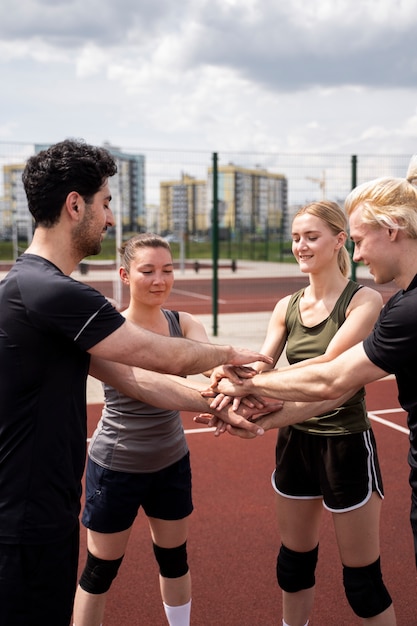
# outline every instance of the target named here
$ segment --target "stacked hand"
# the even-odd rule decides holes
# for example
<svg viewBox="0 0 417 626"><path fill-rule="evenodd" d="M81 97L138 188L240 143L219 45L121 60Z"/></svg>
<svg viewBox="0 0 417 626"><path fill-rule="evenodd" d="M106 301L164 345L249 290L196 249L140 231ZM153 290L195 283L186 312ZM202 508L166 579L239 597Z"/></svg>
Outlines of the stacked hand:
<svg viewBox="0 0 417 626"><path fill-rule="evenodd" d="M271 428L277 428L273 418L277 412L283 408L284 402L280 400L264 398L262 399L263 407L261 411L257 406L251 409L242 403L236 412L229 403L229 407L221 410L227 411L227 422L223 420L219 416L208 413L201 413L193 418L196 423L203 424L209 427L215 427L215 436L218 436L225 432L244 438L253 438ZM238 425L234 425L239 418L254 422L258 427L258 431L256 434Z"/></svg>
<svg viewBox="0 0 417 626"><path fill-rule="evenodd" d="M269 428L273 427L272 415L282 409L283 401L256 396L252 394L245 395L244 382L257 374L256 370L247 366L241 366L237 367L226 365L214 369L210 377L211 383L210 387L201 393L205 397L214 399L210 402L210 408L215 409L219 412L227 412L227 417L225 422L219 414L202 413L194 417L195 422L216 428L215 437L225 432L245 438L252 438L257 435L235 424L237 416L255 423L260 427L259 435Z"/></svg>

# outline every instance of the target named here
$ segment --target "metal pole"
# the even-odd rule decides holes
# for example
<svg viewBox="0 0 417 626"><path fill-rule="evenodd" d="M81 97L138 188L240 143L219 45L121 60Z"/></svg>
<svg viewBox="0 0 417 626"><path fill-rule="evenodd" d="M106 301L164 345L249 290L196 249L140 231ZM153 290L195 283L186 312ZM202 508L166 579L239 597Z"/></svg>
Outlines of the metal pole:
<svg viewBox="0 0 417 626"><path fill-rule="evenodd" d="M113 282L113 298L116 302L118 307L122 307L122 283L120 279L118 271L119 263L119 250L122 244L122 202L120 177L117 182L117 194L115 200L115 214L116 212L115 227L116 230L115 235L115 266L116 264L115 274Z"/></svg>
<svg viewBox="0 0 417 626"><path fill-rule="evenodd" d="M357 155L352 155L351 162L351 189L354 189L357 185ZM353 261L353 253L354 247L351 241L350 244L351 266L351 276L352 280L356 280L356 273L357 263Z"/></svg>
<svg viewBox="0 0 417 626"><path fill-rule="evenodd" d="M212 292L213 331L213 336L217 336L218 332L218 252L218 239L219 235L218 228L218 154L213 152L213 198L212 221Z"/></svg>

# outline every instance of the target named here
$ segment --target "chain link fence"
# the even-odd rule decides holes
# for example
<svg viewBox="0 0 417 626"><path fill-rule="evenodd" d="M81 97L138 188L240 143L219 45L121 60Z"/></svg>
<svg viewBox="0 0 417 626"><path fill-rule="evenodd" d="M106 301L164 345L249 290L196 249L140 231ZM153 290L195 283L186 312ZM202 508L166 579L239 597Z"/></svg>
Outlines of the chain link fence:
<svg viewBox="0 0 417 626"><path fill-rule="evenodd" d="M342 206L352 186L380 176L405 176L411 155L289 154L271 153L219 152L217 156L219 175L218 201L220 225L220 258L228 258L231 262L243 258L271 261L291 260L289 239L292 215L303 204L324 198L338 202ZM147 230L160 233L170 239L175 259L183 263L210 258L212 243L213 191L213 153L201 151L167 150L117 147L105 144L118 160L118 174L110 181L116 224L114 231L109 233L100 258L88 260L82 269L85 274L90 265L117 261L117 248L121 240L135 232ZM12 260L24 250L30 240L33 226L27 207L21 176L27 158L48 144L0 142L0 252L2 261Z"/></svg>

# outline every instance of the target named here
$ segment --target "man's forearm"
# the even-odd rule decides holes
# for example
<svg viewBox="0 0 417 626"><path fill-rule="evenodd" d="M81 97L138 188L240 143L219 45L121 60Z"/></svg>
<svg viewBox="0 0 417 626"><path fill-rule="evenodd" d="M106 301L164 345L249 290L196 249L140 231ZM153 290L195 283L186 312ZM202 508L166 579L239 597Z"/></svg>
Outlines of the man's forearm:
<svg viewBox="0 0 417 626"><path fill-rule="evenodd" d="M178 377L166 375L155 372L92 357L90 367L90 374L117 389L127 396L160 408L169 408L177 410L207 411L209 400L205 400L200 393L199 386L204 387L201 383L187 381Z"/></svg>
<svg viewBox="0 0 417 626"><path fill-rule="evenodd" d="M256 423L262 427L265 431L276 429L302 422L310 418L332 410L344 404L355 392L355 390L351 390L342 396L336 399L314 402L298 402L286 401L281 409L277 411L273 411L263 416L256 419ZM230 434L238 436L242 438L253 438L252 434L246 430L239 428L228 426L227 429ZM213 418L211 420L200 418L195 421L209 425L216 423Z"/></svg>
<svg viewBox="0 0 417 626"><path fill-rule="evenodd" d="M355 394L355 389L348 392L336 399L312 402L290 401L285 401L281 410L259 419L262 426L267 430L277 428L302 422L313 417L329 412L341 406Z"/></svg>
<svg viewBox="0 0 417 626"><path fill-rule="evenodd" d="M176 410L193 411L200 413L211 413L221 418L226 422L250 431L255 434L262 434L256 424L247 420L245 416L250 417L250 411L245 407L241 410L245 417L228 409L219 410L210 408L211 398L202 397L201 391L206 390L206 385L197 381L191 381L183 378L158 373L100 359L92 357L90 367L90 374L116 388L126 395L160 408L167 408Z"/></svg>
<svg viewBox="0 0 417 626"><path fill-rule="evenodd" d="M272 362L270 357L248 349L226 345L213 344L182 338L173 338L175 345L175 351L169 353L170 359L172 363L169 367L158 367L158 371L182 376L196 374L209 371L218 366L223 365L230 365L241 366L255 361Z"/></svg>
<svg viewBox="0 0 417 626"><path fill-rule="evenodd" d="M271 370L242 381L242 385L238 386L223 378L218 385L218 390L227 395L254 395L275 398L290 401L314 402L323 400L335 400L346 392L346 385L342 388L336 384L335 378L330 375L330 366L326 363L314 365L302 368L288 368L283 371L277 370Z"/></svg>
<svg viewBox="0 0 417 626"><path fill-rule="evenodd" d="M256 361L272 362L270 358L245 348L237 348L233 346L204 343L190 339L175 337L168 337L148 331L126 320L123 325L89 350L90 354L98 358L159 372L181 375L197 374L225 364L236 365L242 365Z"/></svg>
<svg viewBox="0 0 417 626"><path fill-rule="evenodd" d="M311 402L325 400L336 400L353 389L357 389L371 382L383 377L388 374L372 362L368 357L362 343L350 348L330 361L311 364L296 368L288 367L283 370L272 370L249 379L239 386L235 385L224 379L219 384L219 390L229 395L246 395L250 394L261 395L277 398L287 401L302 401Z"/></svg>

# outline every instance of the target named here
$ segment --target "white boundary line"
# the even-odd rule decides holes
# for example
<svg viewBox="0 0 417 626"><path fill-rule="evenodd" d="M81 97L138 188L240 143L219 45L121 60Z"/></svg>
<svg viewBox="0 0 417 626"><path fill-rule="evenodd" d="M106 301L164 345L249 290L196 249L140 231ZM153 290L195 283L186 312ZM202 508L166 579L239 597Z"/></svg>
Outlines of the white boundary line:
<svg viewBox="0 0 417 626"><path fill-rule="evenodd" d="M198 299L205 300L212 300L212 296L208 296L185 290L182 290L173 288L170 293L175 293L180 295L184 295ZM218 302L222 304L226 304L227 302L226 300L218 299Z"/></svg>
<svg viewBox="0 0 417 626"><path fill-rule="evenodd" d="M401 409L397 408L390 410L384 410L373 412L368 412L368 415L371 420L378 422L382 424L400 432L404 434L409 435L409 429L405 427L396 424L378 416L376 413L384 414L388 413L401 412L406 413Z"/></svg>
<svg viewBox="0 0 417 626"><path fill-rule="evenodd" d="M206 428L202 427L204 428L186 429L185 428L184 433L187 434L194 434L210 432L213 432L217 429L214 427Z"/></svg>
<svg viewBox="0 0 417 626"><path fill-rule="evenodd" d="M372 420L407 435L409 435L409 430L405 427L396 424L378 416L377 414L385 414L402 412L405 413L402 408L397 408L393 409L389 409L381 410L373 412L368 412L368 417ZM213 432L216 430L215 427L206 428L202 427L202 428L189 429L185 429L184 432L186 435L191 434L196 434ZM89 437L86 442L89 443L91 439Z"/></svg>
<svg viewBox="0 0 417 626"><path fill-rule="evenodd" d="M191 434L195 434L213 432L217 429L214 427L207 428L203 427L201 428L189 429L185 429L184 432L186 435ZM91 440L90 436L86 441L89 444Z"/></svg>
<svg viewBox="0 0 417 626"><path fill-rule="evenodd" d="M368 417L372 420L407 435L409 435L409 430L405 427L396 424L390 421L380 417L376 414L385 414L401 412L405 414L402 408L397 408L395 409L389 409L372 412L368 412ZM204 428L188 429L184 430L185 434L195 434L215 431L215 427L211 428Z"/></svg>

